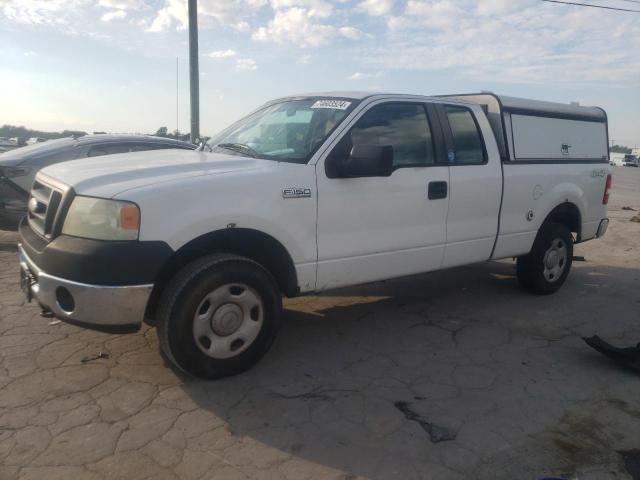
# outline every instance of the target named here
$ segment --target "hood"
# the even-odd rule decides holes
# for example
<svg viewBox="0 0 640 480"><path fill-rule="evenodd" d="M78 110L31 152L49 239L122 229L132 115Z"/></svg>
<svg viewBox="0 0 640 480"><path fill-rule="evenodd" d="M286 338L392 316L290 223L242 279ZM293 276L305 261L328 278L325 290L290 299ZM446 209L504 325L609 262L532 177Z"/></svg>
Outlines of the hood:
<svg viewBox="0 0 640 480"><path fill-rule="evenodd" d="M173 181L189 177L251 170L270 167L278 162L238 156L177 149L164 149L87 158L59 163L45 168L39 174L53 179L70 186L79 194L103 197L112 197L123 191L168 181Z"/></svg>

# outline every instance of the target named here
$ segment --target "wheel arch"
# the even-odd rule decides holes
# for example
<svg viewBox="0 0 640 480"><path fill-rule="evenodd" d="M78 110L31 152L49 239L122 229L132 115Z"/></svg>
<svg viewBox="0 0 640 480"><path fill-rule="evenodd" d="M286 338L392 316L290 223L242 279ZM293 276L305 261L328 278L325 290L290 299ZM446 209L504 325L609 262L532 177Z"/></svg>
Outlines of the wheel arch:
<svg viewBox="0 0 640 480"><path fill-rule="evenodd" d="M542 224L543 225L552 222L561 224L567 227L571 232L576 234L576 243L580 241L582 233L582 215L578 206L574 203L567 200L554 207L546 217Z"/></svg>
<svg viewBox="0 0 640 480"><path fill-rule="evenodd" d="M146 310L145 317L149 319L153 318L161 295L166 285L176 272L190 262L205 255L217 252L234 254L246 257L262 265L275 279L281 292L288 297L295 297L299 292L298 280L294 262L291 256L283 244L272 236L259 230L244 228L229 228L206 233L192 240L178 249L162 267L156 279Z"/></svg>

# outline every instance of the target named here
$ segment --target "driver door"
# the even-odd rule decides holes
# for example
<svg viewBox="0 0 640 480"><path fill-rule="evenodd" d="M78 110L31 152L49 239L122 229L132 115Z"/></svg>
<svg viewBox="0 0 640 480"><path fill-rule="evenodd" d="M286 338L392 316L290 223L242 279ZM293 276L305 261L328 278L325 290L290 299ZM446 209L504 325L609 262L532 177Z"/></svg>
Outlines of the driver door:
<svg viewBox="0 0 640 480"><path fill-rule="evenodd" d="M430 104L415 101L393 100L374 103L356 118L328 155L316 164L318 188L318 264L316 289L320 290L368 282L438 269L442 265L446 239L446 220L448 208L449 169L444 151L442 132L434 109ZM349 155L354 145L391 145L394 153L393 172L389 177L333 178L332 163Z"/></svg>

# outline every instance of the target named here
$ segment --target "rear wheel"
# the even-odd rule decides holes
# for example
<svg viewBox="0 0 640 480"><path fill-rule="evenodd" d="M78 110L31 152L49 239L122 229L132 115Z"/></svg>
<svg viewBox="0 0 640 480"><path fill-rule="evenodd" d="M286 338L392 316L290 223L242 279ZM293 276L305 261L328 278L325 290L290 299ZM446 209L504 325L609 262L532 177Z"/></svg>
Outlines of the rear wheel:
<svg viewBox="0 0 640 480"><path fill-rule="evenodd" d="M541 294L550 294L556 292L564 283L571 269L573 254L573 239L570 231L564 225L556 223L549 223L542 226L534 242L533 248L529 254L518 258L517 263L517 276L519 281L524 288L534 293Z"/></svg>
<svg viewBox="0 0 640 480"><path fill-rule="evenodd" d="M158 333L163 352L177 367L197 377L213 379L237 374L251 367L266 353L276 336L281 316L281 297L273 277L260 265L246 258L227 254L214 254L199 259L184 267L171 281L163 293L158 312Z"/></svg>

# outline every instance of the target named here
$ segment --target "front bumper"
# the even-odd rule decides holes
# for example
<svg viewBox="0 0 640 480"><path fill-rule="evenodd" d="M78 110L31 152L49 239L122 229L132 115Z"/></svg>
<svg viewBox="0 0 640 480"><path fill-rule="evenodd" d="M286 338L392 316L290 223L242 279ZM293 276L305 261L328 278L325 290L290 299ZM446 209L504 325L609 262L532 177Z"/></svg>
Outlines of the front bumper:
<svg viewBox="0 0 640 480"><path fill-rule="evenodd" d="M41 270L27 255L22 245L19 245L19 253L21 273L21 283L28 300L32 297L45 309L51 311L57 318L90 327L103 328L115 327L126 328L139 328L143 320L146 306L154 284L118 286L111 286L87 284L56 277Z"/></svg>

